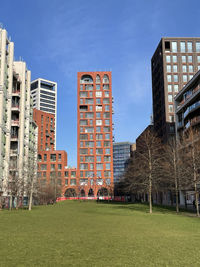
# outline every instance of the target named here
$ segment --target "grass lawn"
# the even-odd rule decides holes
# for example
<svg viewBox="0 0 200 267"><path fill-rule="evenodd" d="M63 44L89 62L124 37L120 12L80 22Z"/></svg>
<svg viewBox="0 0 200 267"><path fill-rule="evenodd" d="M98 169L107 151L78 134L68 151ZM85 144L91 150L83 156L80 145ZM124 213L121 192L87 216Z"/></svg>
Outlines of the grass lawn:
<svg viewBox="0 0 200 267"><path fill-rule="evenodd" d="M4 211L0 212L0 266L109 266L200 266L200 219L192 217L177 215L172 211L160 208L154 209L155 212L151 215L147 213L148 208L144 205L134 204L108 204L92 202L65 201L52 206L46 206L36 207L30 212L25 210L13 211Z"/></svg>

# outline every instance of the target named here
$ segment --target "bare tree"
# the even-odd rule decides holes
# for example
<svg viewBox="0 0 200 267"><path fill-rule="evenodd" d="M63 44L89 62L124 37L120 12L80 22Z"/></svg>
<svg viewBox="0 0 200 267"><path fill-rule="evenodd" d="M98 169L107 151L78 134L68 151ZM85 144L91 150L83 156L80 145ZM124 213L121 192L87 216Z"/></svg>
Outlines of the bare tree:
<svg viewBox="0 0 200 267"><path fill-rule="evenodd" d="M187 131L186 131L182 139L183 146L184 146L183 150L184 156L184 171L183 175L186 186L186 189L190 190L192 189L194 190L196 211L198 217L200 216L199 209L199 195L200 175L199 176L200 167L199 169L200 163L200 140L199 135L197 130L191 128Z"/></svg>

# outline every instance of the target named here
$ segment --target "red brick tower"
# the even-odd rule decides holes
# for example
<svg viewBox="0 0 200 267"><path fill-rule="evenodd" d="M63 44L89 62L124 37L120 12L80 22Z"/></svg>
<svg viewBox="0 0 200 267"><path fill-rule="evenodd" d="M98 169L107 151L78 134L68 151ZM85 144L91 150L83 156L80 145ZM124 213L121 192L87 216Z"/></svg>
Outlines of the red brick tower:
<svg viewBox="0 0 200 267"><path fill-rule="evenodd" d="M77 145L77 171L79 179L78 190L82 196L105 196L110 195L113 183L113 151L112 138L113 140L112 131L112 87L111 72L78 72L78 99L77 103L78 113L78 118L77 122L78 126Z"/></svg>

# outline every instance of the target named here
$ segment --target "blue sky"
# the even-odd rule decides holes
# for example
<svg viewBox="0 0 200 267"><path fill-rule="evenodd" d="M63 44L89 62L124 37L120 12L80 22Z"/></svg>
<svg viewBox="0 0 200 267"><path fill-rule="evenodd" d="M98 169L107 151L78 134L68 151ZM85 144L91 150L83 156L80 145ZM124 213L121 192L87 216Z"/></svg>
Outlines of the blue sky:
<svg viewBox="0 0 200 267"><path fill-rule="evenodd" d="M177 36L190 37L200 36L199 17L200 1L171 0L167 1L159 0L97 0L20 0L16 1L7 0L1 2L0 13L0 22L4 25L15 44L15 59L18 60L20 56L26 61L32 73L32 80L41 77L58 82L58 106L57 149L66 150L68 154L68 164L76 166L77 134L77 114L76 110L77 88L77 71L97 71L112 70L114 105L115 141L129 141L134 142L137 137L149 123L152 110L151 77L150 61L154 51L162 36Z"/></svg>

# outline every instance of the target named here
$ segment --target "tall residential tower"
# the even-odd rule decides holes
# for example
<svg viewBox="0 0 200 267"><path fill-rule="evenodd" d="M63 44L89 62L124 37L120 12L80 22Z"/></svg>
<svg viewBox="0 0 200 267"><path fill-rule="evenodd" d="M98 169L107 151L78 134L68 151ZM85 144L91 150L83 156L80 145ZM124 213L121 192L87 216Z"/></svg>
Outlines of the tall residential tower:
<svg viewBox="0 0 200 267"><path fill-rule="evenodd" d="M161 137L163 141L166 141L170 135L175 135L174 116L174 97L193 76L200 68L200 38L179 38L165 37L167 38L162 38L151 60L152 78L153 102L153 112L154 128L157 134Z"/></svg>
<svg viewBox="0 0 200 267"><path fill-rule="evenodd" d="M78 151L77 154L78 158L77 160L78 168L79 186L82 187L81 194L90 195L105 195L106 189L104 188L111 186L113 183L113 162L112 125L112 89L111 72L78 72L78 102L77 100L78 108L78 142L77 147Z"/></svg>

